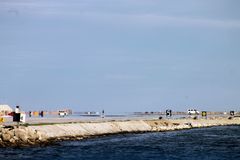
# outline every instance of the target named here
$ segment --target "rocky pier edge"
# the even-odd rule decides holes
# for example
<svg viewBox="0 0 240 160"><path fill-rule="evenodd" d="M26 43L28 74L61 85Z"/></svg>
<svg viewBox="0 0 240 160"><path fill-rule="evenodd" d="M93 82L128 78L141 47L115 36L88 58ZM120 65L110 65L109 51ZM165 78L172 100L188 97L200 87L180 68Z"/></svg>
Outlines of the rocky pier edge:
<svg viewBox="0 0 240 160"><path fill-rule="evenodd" d="M186 129L207 127L227 125L240 125L240 117L234 118L225 118L203 119L173 119L151 120L130 120L116 121L112 120L110 121L88 122L67 123L55 124L40 124L16 126L0 126L0 147L12 147L35 146L43 146L51 144L55 142L66 140L78 140L86 138L93 137L108 135L116 134L131 133L156 132L179 130Z"/></svg>

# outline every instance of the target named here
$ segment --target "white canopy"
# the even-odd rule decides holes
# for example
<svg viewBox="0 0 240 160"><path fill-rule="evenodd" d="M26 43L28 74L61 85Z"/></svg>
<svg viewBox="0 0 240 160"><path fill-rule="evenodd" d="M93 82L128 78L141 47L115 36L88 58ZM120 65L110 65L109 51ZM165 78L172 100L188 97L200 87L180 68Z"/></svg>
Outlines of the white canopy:
<svg viewBox="0 0 240 160"><path fill-rule="evenodd" d="M0 105L0 112L5 111L12 112L14 110L8 105Z"/></svg>

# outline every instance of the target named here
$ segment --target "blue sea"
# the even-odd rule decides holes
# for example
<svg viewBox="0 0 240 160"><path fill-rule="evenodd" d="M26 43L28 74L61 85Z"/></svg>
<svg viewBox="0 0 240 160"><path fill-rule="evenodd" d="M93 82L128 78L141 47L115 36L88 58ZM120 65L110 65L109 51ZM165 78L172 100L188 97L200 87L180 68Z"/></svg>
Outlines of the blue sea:
<svg viewBox="0 0 240 160"><path fill-rule="evenodd" d="M240 126L220 126L216 127L195 129L166 132L153 133L133 134L115 135L76 141L68 141L60 142L56 144L44 147L7 148L0 148L0 159L6 160L9 159L36 159L59 160L68 159L91 160L145 160L175 159L182 160L192 159L197 160L240 160Z"/></svg>

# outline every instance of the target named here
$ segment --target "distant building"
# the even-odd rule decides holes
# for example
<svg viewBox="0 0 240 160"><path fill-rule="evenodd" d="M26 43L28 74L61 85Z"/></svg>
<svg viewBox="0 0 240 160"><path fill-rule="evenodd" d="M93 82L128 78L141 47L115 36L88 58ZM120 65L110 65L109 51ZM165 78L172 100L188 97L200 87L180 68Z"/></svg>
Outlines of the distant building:
<svg viewBox="0 0 240 160"><path fill-rule="evenodd" d="M0 116L8 115L9 113L13 112L13 109L8 105L0 105Z"/></svg>

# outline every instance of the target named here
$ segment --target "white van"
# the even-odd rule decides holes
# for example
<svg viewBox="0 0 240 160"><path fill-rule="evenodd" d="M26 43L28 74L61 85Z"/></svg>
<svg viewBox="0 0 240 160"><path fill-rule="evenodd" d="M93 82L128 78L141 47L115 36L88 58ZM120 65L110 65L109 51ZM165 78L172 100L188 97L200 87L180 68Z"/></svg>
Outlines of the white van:
<svg viewBox="0 0 240 160"><path fill-rule="evenodd" d="M188 109L187 112L188 115L199 115L199 111L198 111L195 109Z"/></svg>
<svg viewBox="0 0 240 160"><path fill-rule="evenodd" d="M58 117L63 117L67 116L67 112L65 111L60 110L58 114L60 116Z"/></svg>

